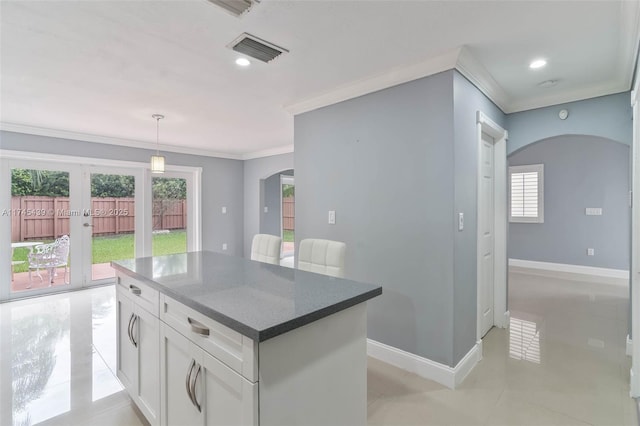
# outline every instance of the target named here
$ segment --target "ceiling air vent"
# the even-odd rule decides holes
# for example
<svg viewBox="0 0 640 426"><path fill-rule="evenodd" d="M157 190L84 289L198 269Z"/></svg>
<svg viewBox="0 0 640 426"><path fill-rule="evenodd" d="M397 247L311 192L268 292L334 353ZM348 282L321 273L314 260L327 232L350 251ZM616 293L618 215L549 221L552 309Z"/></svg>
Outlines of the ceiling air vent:
<svg viewBox="0 0 640 426"><path fill-rule="evenodd" d="M228 45L233 50L264 62L269 62L284 53L288 53L288 50L285 49L246 33L244 33Z"/></svg>
<svg viewBox="0 0 640 426"><path fill-rule="evenodd" d="M206 0L209 2L216 5L221 7L235 16L239 16L247 12L255 3L259 3L260 0Z"/></svg>

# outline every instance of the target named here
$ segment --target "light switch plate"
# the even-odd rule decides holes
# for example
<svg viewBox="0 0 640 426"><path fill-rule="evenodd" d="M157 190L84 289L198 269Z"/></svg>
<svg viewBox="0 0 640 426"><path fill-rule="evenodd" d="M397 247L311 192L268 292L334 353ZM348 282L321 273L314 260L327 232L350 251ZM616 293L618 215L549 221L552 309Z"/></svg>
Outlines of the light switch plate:
<svg viewBox="0 0 640 426"><path fill-rule="evenodd" d="M588 248L587 251L587 255L589 256L593 256L595 255L595 251L594 248Z"/></svg>
<svg viewBox="0 0 640 426"><path fill-rule="evenodd" d="M330 224L334 225L336 222L336 212L334 211L329 211L328 214L328 224Z"/></svg>
<svg viewBox="0 0 640 426"><path fill-rule="evenodd" d="M266 205L264 208L264 213L268 213L268 208Z"/></svg>
<svg viewBox="0 0 640 426"><path fill-rule="evenodd" d="M464 213L460 212L459 214L458 212L458 230L461 231L464 229Z"/></svg>
<svg viewBox="0 0 640 426"><path fill-rule="evenodd" d="M223 243L222 246L222 250L227 250L227 243Z"/></svg>
<svg viewBox="0 0 640 426"><path fill-rule="evenodd" d="M226 214L227 213L227 209L226 206L223 206L221 209L222 214Z"/></svg>

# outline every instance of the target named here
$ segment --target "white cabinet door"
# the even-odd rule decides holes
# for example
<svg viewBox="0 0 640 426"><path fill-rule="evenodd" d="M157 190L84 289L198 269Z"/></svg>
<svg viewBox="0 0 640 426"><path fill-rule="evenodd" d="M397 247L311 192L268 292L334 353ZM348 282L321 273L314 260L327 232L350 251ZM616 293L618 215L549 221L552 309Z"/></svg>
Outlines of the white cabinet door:
<svg viewBox="0 0 640 426"><path fill-rule="evenodd" d="M117 325L118 329L117 338L117 376L130 393L134 394L137 383L137 367L138 363L137 350L131 333L133 322L135 317L133 301L117 290Z"/></svg>
<svg viewBox="0 0 640 426"><path fill-rule="evenodd" d="M159 319L139 306L135 304L135 316L133 329L133 333L134 340L137 344L137 381L138 383L136 395L138 406L149 422L153 426L159 425L160 399L160 390L159 367L160 360L159 333Z"/></svg>
<svg viewBox="0 0 640 426"><path fill-rule="evenodd" d="M192 387L197 371L197 361L194 356L198 355L197 347L185 337L162 322L160 326L161 366L160 374L161 384L161 395L162 425L169 426L177 425L184 426L204 425L204 415L197 407L192 397L193 393Z"/></svg>
<svg viewBox="0 0 640 426"><path fill-rule="evenodd" d="M196 401L204 401L203 411L205 416L205 425L210 426L225 426L258 425L258 389L257 384L252 383L206 352L202 351L201 372L196 381Z"/></svg>

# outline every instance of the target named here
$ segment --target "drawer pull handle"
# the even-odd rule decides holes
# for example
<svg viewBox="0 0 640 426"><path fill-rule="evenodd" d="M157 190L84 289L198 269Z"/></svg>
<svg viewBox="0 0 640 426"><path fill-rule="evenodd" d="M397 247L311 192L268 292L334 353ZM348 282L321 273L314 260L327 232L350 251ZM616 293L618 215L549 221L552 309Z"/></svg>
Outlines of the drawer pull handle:
<svg viewBox="0 0 640 426"><path fill-rule="evenodd" d="M205 326L199 322L195 320L190 317L188 317L188 323L190 324L192 333L193 332L199 334L203 336L209 336L210 334L210 329Z"/></svg>
<svg viewBox="0 0 640 426"><path fill-rule="evenodd" d="M186 384L186 391L191 402L195 405L194 398L191 392L191 377L193 370L195 366L195 359L192 359L192 361L189 368L187 372L185 386Z"/></svg>
<svg viewBox="0 0 640 426"><path fill-rule="evenodd" d="M191 389L191 393L193 396L193 402L195 406L198 410L200 412L202 412L201 406L199 402L197 401L196 388L197 381L201 371L201 365L198 364L198 368L197 368L195 376L192 382Z"/></svg>
<svg viewBox="0 0 640 426"><path fill-rule="evenodd" d="M130 292L134 294L135 295L141 295L141 291L142 292L140 288L136 286L132 285L130 285L129 288Z"/></svg>

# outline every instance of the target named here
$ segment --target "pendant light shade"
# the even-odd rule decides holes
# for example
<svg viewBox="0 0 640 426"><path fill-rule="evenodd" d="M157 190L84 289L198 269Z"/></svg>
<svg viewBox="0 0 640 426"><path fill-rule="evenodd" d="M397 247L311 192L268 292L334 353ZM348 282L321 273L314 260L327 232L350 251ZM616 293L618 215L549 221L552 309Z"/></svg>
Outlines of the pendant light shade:
<svg viewBox="0 0 640 426"><path fill-rule="evenodd" d="M152 155L151 158L151 172L154 173L164 173L165 169L165 158L164 156L156 155Z"/></svg>
<svg viewBox="0 0 640 426"><path fill-rule="evenodd" d="M165 169L165 157L159 154L159 121L165 117L159 114L155 114L151 116L157 121L157 149L156 154L151 156L151 173L164 173Z"/></svg>

